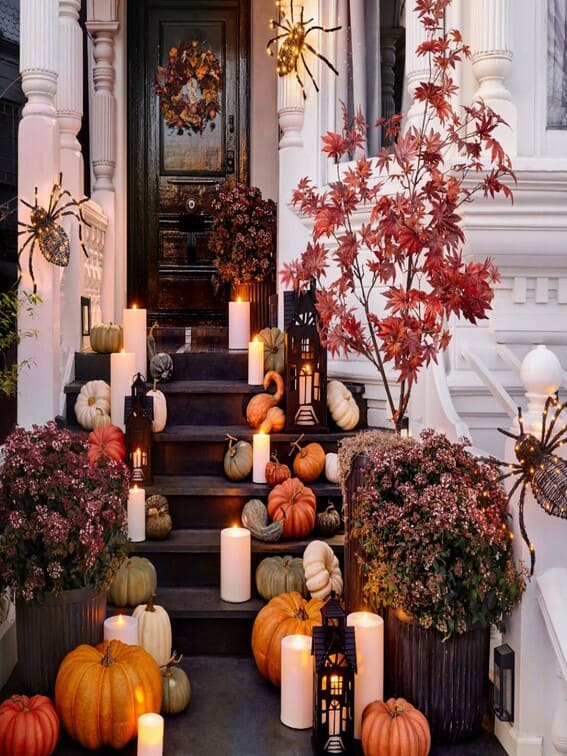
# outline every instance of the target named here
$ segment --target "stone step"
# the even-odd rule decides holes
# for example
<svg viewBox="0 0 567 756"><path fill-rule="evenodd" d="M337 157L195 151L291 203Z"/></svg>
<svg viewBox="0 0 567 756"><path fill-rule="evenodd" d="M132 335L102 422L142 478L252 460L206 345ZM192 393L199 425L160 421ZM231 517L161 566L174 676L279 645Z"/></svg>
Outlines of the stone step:
<svg viewBox="0 0 567 756"><path fill-rule="evenodd" d="M148 540L132 544L132 554L147 557L156 568L159 594L163 588L200 587L218 587L220 583L220 529L184 529L175 527L167 539L159 541ZM314 534L306 539L285 539L272 543L268 543L252 539L252 573L265 556L288 555L301 556L309 542L319 537ZM331 538L319 538L329 543L342 563L344 551L344 534L337 534Z"/></svg>
<svg viewBox="0 0 567 756"><path fill-rule="evenodd" d="M221 473L217 475L155 475L152 486L146 488L146 497L157 492L167 497L174 528L220 528L240 523L241 512L244 505L250 498L259 498L266 502L270 487L266 484L254 483L250 481L231 482ZM318 510L324 510L331 500L340 512L342 505L341 489L327 481L323 480L309 485L317 497Z"/></svg>

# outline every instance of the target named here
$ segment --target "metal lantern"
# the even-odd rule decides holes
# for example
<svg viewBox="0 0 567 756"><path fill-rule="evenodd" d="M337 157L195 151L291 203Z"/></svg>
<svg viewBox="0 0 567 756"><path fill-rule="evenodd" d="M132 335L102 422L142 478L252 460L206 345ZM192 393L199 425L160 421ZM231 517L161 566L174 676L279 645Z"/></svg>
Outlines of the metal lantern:
<svg viewBox="0 0 567 756"><path fill-rule="evenodd" d="M290 432L327 431L327 358L326 351L320 341L318 325L318 316L315 305L315 293L314 289L298 294L294 314L287 328L285 337L286 351L286 430Z"/></svg>
<svg viewBox="0 0 567 756"><path fill-rule="evenodd" d="M314 658L314 706L313 729L313 751L318 754L353 754L355 745L354 736L354 680L357 667L356 660L355 627L346 625L346 616L341 604L333 591L322 610L322 625L313 628L312 651Z"/></svg>
<svg viewBox="0 0 567 756"><path fill-rule="evenodd" d="M514 718L514 651L507 643L494 648L494 712L496 717L502 721L513 722Z"/></svg>
<svg viewBox="0 0 567 756"><path fill-rule="evenodd" d="M146 382L141 373L137 373L131 388L131 394L128 413L125 420L125 435L127 456L126 458L132 470L132 480L143 485L150 485L152 481L151 463L152 419L146 410Z"/></svg>

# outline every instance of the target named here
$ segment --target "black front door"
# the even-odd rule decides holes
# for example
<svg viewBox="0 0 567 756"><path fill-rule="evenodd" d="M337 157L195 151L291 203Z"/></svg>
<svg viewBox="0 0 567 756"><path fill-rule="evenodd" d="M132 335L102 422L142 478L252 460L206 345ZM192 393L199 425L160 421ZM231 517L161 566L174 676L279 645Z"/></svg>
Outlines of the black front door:
<svg viewBox="0 0 567 756"><path fill-rule="evenodd" d="M128 301L148 308L148 319L166 325L190 325L223 323L226 316L226 303L215 296L210 281L213 270L207 244L211 221L211 202L219 188L248 180L248 112L249 0L140 0L128 4Z"/></svg>

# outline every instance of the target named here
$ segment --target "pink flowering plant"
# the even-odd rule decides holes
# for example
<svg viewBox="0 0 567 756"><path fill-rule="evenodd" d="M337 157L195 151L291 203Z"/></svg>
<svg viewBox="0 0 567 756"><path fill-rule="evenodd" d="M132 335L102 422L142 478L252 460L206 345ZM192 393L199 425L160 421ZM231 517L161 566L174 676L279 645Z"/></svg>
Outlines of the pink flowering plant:
<svg viewBox="0 0 567 756"><path fill-rule="evenodd" d="M353 532L361 544L359 557L365 576L365 591L375 607L389 607L409 616L425 628L432 628L446 636L479 627L502 624L503 619L519 601L525 588L526 570L523 564L515 566L509 520L507 495L499 480L499 471L475 457L467 448L470 444L463 439L453 443L443 434L425 429L419 441L385 433L369 455L369 465L364 484L358 491Z"/></svg>
<svg viewBox="0 0 567 756"><path fill-rule="evenodd" d="M342 133L328 132L323 138L323 151L336 165L336 178L320 191L307 176L300 181L292 196L292 203L302 216L313 220L312 239L299 258L283 265L282 283L303 291L315 281L323 338L331 356L357 354L369 360L376 369L383 384L392 421L399 433L419 371L431 363L448 346L451 336L446 323L451 316L461 317L473 323L488 317L498 273L490 259L464 261L461 208L477 194L492 198L499 194L512 198L510 184L515 180L510 161L496 135L504 121L483 101L458 108L458 88L452 74L458 63L471 55L458 30L445 31L445 11L451 0L416 0L415 8L426 37L415 51L430 75L416 86L412 94L418 117L407 125L401 115L377 122L389 143L374 156L364 156L346 164L358 152L364 150L367 125L360 111L351 123L345 113Z"/></svg>
<svg viewBox="0 0 567 756"><path fill-rule="evenodd" d="M12 588L17 596L30 601L45 592L59 593L63 590L91 586L104 590L109 586L124 557L126 546L126 512L129 484L129 472L124 464L102 456L92 466L87 459L87 436L59 428L53 421L43 426L34 425L31 430L18 427L7 438L4 449L4 462L0 477L0 585Z"/></svg>
<svg viewBox="0 0 567 756"><path fill-rule="evenodd" d="M215 290L227 286L259 282L275 276L276 249L277 209L274 200L264 198L259 188L240 183L230 190L220 192L212 202L213 214L212 231L209 241L209 249L213 255L213 263L216 269L213 279Z"/></svg>

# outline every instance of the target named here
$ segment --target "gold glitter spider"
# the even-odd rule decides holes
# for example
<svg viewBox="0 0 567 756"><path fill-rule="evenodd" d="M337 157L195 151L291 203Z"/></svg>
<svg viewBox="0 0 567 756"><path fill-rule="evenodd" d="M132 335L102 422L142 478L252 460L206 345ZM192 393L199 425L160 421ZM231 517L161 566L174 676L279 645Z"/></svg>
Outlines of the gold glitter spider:
<svg viewBox="0 0 567 756"><path fill-rule="evenodd" d="M290 1L290 14L289 19L279 1L276 3L278 10L278 19L270 19L270 29L281 29L282 33L271 38L268 42L266 48L269 55L274 55L271 46L281 40L277 56L277 72L280 77L294 73L303 93L303 98L306 98L305 88L298 70L298 62L301 61L317 92L319 92L319 88L311 71L305 59L304 52L308 51L320 59L338 76L338 71L329 60L315 49L312 45L307 42L307 35L316 30L326 33L337 31L342 27L325 28L319 25L311 25L313 18L304 20L304 6L300 7L299 21L295 21L293 0Z"/></svg>

